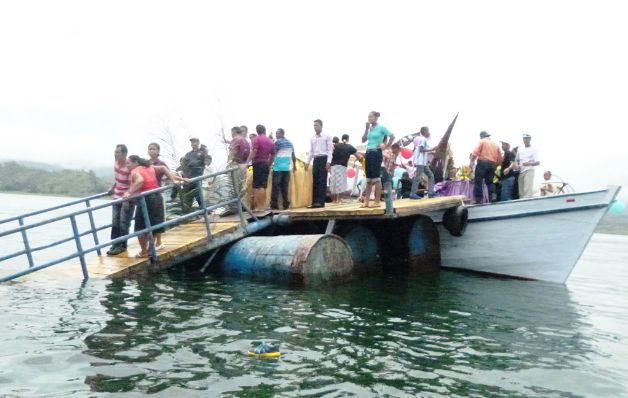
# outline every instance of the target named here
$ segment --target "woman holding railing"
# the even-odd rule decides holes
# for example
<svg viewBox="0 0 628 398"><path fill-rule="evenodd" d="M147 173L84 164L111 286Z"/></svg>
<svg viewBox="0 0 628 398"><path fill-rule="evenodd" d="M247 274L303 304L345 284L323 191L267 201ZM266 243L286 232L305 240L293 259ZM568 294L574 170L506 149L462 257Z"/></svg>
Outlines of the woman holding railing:
<svg viewBox="0 0 628 398"><path fill-rule="evenodd" d="M131 183L129 190L125 193L124 198L130 198L133 194L145 192L154 189L159 188L159 183L157 177L157 172L162 173L175 182L186 182L190 180L180 177L172 173L166 166L152 165L150 161L142 158L136 155L130 155L127 160L127 165L130 171ZM144 196L149 218L150 225L156 225L164 222L164 212L163 199L161 194L157 192ZM147 235L140 235L138 238L141 250L135 257L148 257L150 254L148 248L148 240ZM135 215L135 224L134 231L138 231L146 228L143 212L138 208ZM163 228L153 230L153 235L157 241L161 242L161 233L163 233ZM164 248L163 244L155 249L160 250Z"/></svg>

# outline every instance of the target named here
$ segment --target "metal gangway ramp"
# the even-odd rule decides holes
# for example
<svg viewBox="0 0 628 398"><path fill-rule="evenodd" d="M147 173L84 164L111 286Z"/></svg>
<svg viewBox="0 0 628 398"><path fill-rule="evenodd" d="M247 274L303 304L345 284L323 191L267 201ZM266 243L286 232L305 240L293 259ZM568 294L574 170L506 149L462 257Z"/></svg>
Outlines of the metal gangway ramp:
<svg viewBox="0 0 628 398"><path fill-rule="evenodd" d="M273 217L260 219L243 203L239 195L233 195L227 200L217 203L207 204L203 194L198 210L167 220L161 224L151 225L148 217L145 196L157 192L161 193L173 187L166 186L135 195L136 209L144 217L146 228L112 240L103 236L111 227L111 223L100 225L94 212L110 210L113 205L121 203L126 199L111 200L95 206L93 202L109 195L104 193L72 201L56 206L0 220L0 282L6 282L39 271L48 269L52 277L80 276L84 279L93 278L113 278L146 271L157 271L228 244L270 226ZM238 186L237 167L194 178L189 181L202 190L202 181L212 181L218 178L230 178L234 188ZM33 244L33 236L41 235L60 224L67 233L61 238L38 245ZM212 211L227 206L236 206L238 215L217 223L212 220ZM147 258L135 258L134 254L139 248L135 236L148 234L151 255ZM103 255L102 250L128 239L128 252L115 256ZM167 228L161 238L166 248L156 252L152 232L159 228ZM19 250L4 254L7 249L19 247ZM60 256L60 247L71 248Z"/></svg>

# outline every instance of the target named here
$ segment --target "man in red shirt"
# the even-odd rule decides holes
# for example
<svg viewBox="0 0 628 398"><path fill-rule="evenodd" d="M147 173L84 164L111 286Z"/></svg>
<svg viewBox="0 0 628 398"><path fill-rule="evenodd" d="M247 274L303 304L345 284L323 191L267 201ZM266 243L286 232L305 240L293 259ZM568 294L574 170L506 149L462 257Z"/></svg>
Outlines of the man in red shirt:
<svg viewBox="0 0 628 398"><path fill-rule="evenodd" d="M252 149L247 162L251 160L253 169L253 188L252 209L255 211L263 211L266 200L266 188L268 181L270 166L274 153L274 143L266 135L266 128L262 125L256 125L257 136L252 143Z"/></svg>
<svg viewBox="0 0 628 398"><path fill-rule="evenodd" d="M483 188L482 183L485 182L489 191L491 202L495 202L497 199L495 186L493 180L496 168L502 161L502 155L499 146L490 139L490 134L483 130L480 134L480 141L471 155L469 167L472 169L477 158L477 164L475 169L474 186L474 195L475 203L483 203Z"/></svg>

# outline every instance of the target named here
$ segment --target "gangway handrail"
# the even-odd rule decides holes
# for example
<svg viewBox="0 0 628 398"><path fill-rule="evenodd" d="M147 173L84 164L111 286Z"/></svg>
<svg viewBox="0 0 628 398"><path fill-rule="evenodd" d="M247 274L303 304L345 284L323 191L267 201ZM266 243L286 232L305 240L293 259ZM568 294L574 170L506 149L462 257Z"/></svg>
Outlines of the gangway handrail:
<svg viewBox="0 0 628 398"><path fill-rule="evenodd" d="M110 194L107 192L104 192L87 197L78 199L73 201L64 203L59 205L43 209L38 210L28 213L15 216L0 220L0 225L3 224L14 221L18 221L20 218L24 219L24 218L33 216L56 210L66 207L68 207L87 202L92 200L101 198Z"/></svg>
<svg viewBox="0 0 628 398"><path fill-rule="evenodd" d="M18 233L22 235L24 249L11 254L0 257L0 262L22 255L27 255L29 262L29 269L6 276L0 276L0 283L76 258L80 258L84 279L88 278L85 260L85 255L95 251L100 255L100 249L129 239L141 235L148 235L151 262L156 262L158 258L154 243L152 234L154 230L181 224L191 219L196 219L199 215L204 217L208 241L212 239L208 213L216 209L237 203L240 224L243 229L246 225L243 209L257 220L254 214L242 201L240 192L236 192L234 197L210 206L206 205L204 195L200 195L201 202L198 210L179 216L156 225L151 225L149 220L145 197L157 193L161 193L172 188L172 186L165 186L151 190L135 194L129 199L122 198L113 200L106 203L91 207L89 201L108 195L103 193L76 200L58 206L0 220L0 224L11 221L19 221L20 227L0 232L0 238ZM146 228L102 243L98 242L97 232L110 227L112 224L96 227L93 218L93 212L122 203L128 200L134 200L139 203L136 211L141 211L144 219ZM31 248L26 234L28 230L52 223L70 219L73 232L71 237L37 247ZM78 250L72 254L57 258L40 265L35 265L32 256L33 252L53 247L70 241L75 240ZM24 224L24 218L75 205L86 202L87 208L78 210L30 224ZM233 185L237 190L237 180L235 172L239 172L239 168L235 167L209 174L192 178L185 184L196 184L199 190L203 190L202 181L221 175L230 174ZM79 232L75 217L85 214L90 217L90 227L87 231ZM83 248L80 238L89 234L94 234L94 245Z"/></svg>

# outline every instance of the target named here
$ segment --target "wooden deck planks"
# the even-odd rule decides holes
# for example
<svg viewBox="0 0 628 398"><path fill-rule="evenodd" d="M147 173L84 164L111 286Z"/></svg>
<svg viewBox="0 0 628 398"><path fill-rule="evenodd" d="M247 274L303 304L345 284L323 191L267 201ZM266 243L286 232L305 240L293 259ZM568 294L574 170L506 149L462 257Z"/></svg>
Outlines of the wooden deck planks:
<svg viewBox="0 0 628 398"><path fill-rule="evenodd" d="M385 215L385 206L382 201L380 208L361 208L359 202L354 203L338 204L328 204L323 208L317 208L313 209L307 208L291 209L282 213L295 220L314 219L365 217L377 217ZM395 216L400 217L427 213L432 211L441 210L461 204L464 196L450 196L448 197L439 197L427 199L414 200L408 199L401 199L393 201L393 206L395 210Z"/></svg>
<svg viewBox="0 0 628 398"><path fill-rule="evenodd" d="M135 237L128 242L128 251L117 256L105 256L106 248L101 257L92 252L86 256L87 267L90 278L95 279L114 278L127 276L134 273L138 273L148 270L150 266L162 269L178 262L178 257L186 254L191 251L202 249L207 246L206 232L205 225L200 223L189 223L172 228L162 235L162 242L165 246L164 250L158 252L159 262L158 266L150 265L150 258L135 258L134 255L139 252L139 245ZM79 259L74 259L25 276L24 280L59 279L68 280L79 280L83 277ZM217 238L241 229L239 223L233 222L211 223L211 233Z"/></svg>

